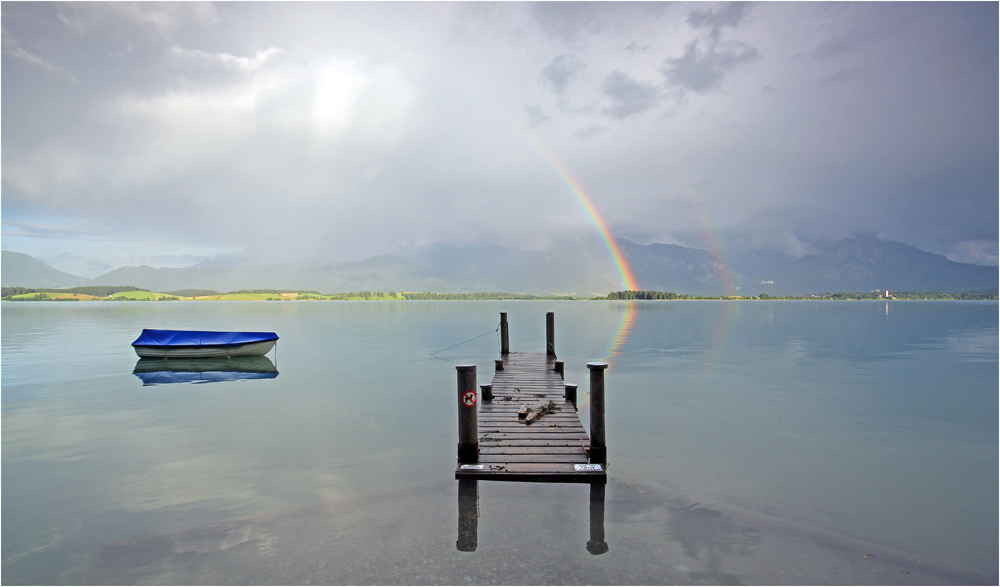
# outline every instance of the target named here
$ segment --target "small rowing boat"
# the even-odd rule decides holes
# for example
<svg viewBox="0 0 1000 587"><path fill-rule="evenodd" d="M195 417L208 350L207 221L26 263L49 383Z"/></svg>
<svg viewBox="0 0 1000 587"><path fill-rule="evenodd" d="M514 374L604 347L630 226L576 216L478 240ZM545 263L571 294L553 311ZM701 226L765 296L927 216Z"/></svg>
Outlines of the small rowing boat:
<svg viewBox="0 0 1000 587"><path fill-rule="evenodd" d="M165 358L203 358L264 355L272 349L279 337L274 332L242 332L167 330L144 329L141 334L132 344L138 357Z"/></svg>

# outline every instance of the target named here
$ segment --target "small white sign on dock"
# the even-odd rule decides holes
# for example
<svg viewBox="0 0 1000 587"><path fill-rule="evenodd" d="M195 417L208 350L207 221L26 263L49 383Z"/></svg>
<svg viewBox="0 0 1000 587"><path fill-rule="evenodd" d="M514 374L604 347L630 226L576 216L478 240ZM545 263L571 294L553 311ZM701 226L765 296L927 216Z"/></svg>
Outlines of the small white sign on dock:
<svg viewBox="0 0 1000 587"><path fill-rule="evenodd" d="M577 472L587 471L591 471L600 472L604 470L601 464L575 464L574 467Z"/></svg>
<svg viewBox="0 0 1000 587"><path fill-rule="evenodd" d="M484 469L484 465L479 464L475 465L473 465L465 464L460 466L461 471L462 470L480 470Z"/></svg>

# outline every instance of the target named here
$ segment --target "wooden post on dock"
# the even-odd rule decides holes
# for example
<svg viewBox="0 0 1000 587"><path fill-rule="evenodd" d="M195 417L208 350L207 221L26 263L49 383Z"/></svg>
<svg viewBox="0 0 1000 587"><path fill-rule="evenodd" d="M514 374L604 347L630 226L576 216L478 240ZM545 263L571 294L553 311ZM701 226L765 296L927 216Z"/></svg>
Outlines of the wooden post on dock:
<svg viewBox="0 0 1000 587"><path fill-rule="evenodd" d="M556 357L555 348L555 339L554 312L547 312L546 317L546 353L548 357Z"/></svg>
<svg viewBox="0 0 1000 587"><path fill-rule="evenodd" d="M576 409L577 403L577 391L578 385L574 384L565 384L565 397Z"/></svg>
<svg viewBox="0 0 1000 587"><path fill-rule="evenodd" d="M492 384L484 384L480 385L481 391L481 401L486 402L491 402L493 398L492 393Z"/></svg>
<svg viewBox="0 0 1000 587"><path fill-rule="evenodd" d="M458 419L458 461L463 462L476 462L478 458L478 400L476 388L476 365L457 365Z"/></svg>
<svg viewBox="0 0 1000 587"><path fill-rule="evenodd" d="M590 424L591 446L590 463L606 464L607 458L607 452L605 432L605 398L604 371L609 365L604 362L588 362L587 366L590 372Z"/></svg>
<svg viewBox="0 0 1000 587"><path fill-rule="evenodd" d="M564 362L562 361L555 361L555 365L554 370L557 373L564 379Z"/></svg>
<svg viewBox="0 0 1000 587"><path fill-rule="evenodd" d="M507 317L507 312L501 312L500 317L501 350L501 356L509 355L509 337Z"/></svg>

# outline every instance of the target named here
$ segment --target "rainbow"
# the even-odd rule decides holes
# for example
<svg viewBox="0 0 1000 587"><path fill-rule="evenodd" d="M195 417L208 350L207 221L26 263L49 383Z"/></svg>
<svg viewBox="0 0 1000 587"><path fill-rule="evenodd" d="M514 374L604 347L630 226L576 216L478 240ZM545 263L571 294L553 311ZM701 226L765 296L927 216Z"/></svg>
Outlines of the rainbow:
<svg viewBox="0 0 1000 587"><path fill-rule="evenodd" d="M629 265L606 223L591 198L563 161L548 147L542 139L533 132L515 115L476 88L460 82L461 86L475 95L495 112L508 121L549 164L553 168L575 197L587 217L595 227L606 248L619 276L623 289L637 291L639 287L633 271Z"/></svg>
<svg viewBox="0 0 1000 587"><path fill-rule="evenodd" d="M575 197L585 214L595 227L605 246L619 275L623 289L637 291L639 287L633 271L624 256L618 244L590 196L586 192L564 162L558 158L552 150L548 148L542 140L529 130L518 125L522 133L557 173Z"/></svg>

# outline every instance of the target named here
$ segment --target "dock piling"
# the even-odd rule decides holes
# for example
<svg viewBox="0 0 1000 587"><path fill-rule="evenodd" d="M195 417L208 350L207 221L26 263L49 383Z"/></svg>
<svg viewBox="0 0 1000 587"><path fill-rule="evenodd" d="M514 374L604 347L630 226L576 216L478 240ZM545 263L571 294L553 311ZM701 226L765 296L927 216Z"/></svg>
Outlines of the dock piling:
<svg viewBox="0 0 1000 587"><path fill-rule="evenodd" d="M565 396L566 400L572 404L574 408L577 408L577 392L578 384L565 384Z"/></svg>
<svg viewBox="0 0 1000 587"><path fill-rule="evenodd" d="M493 397L492 394L492 384L484 384L480 385L481 391L481 400L484 402L492 402Z"/></svg>
<svg viewBox="0 0 1000 587"><path fill-rule="evenodd" d="M479 447L478 436L478 401L476 389L476 365L457 365L458 417L458 461L463 462L476 462L478 458Z"/></svg>
<svg viewBox="0 0 1000 587"><path fill-rule="evenodd" d="M556 372L564 379L564 361L555 361L555 365L554 370Z"/></svg>
<svg viewBox="0 0 1000 587"><path fill-rule="evenodd" d="M554 312L546 312L546 353L548 357L556 357L555 348L555 339Z"/></svg>
<svg viewBox="0 0 1000 587"><path fill-rule="evenodd" d="M509 355L509 335L507 317L507 312L501 312L500 317L501 350L501 356Z"/></svg>
<svg viewBox="0 0 1000 587"><path fill-rule="evenodd" d="M605 396L604 371L609 365L604 362L588 362L587 366L590 372L590 426L591 444L590 463L606 464L607 458L607 452L605 432Z"/></svg>
<svg viewBox="0 0 1000 587"><path fill-rule="evenodd" d="M501 359L497 359L493 362L495 362L495 371L501 371L504 369L503 360Z"/></svg>

